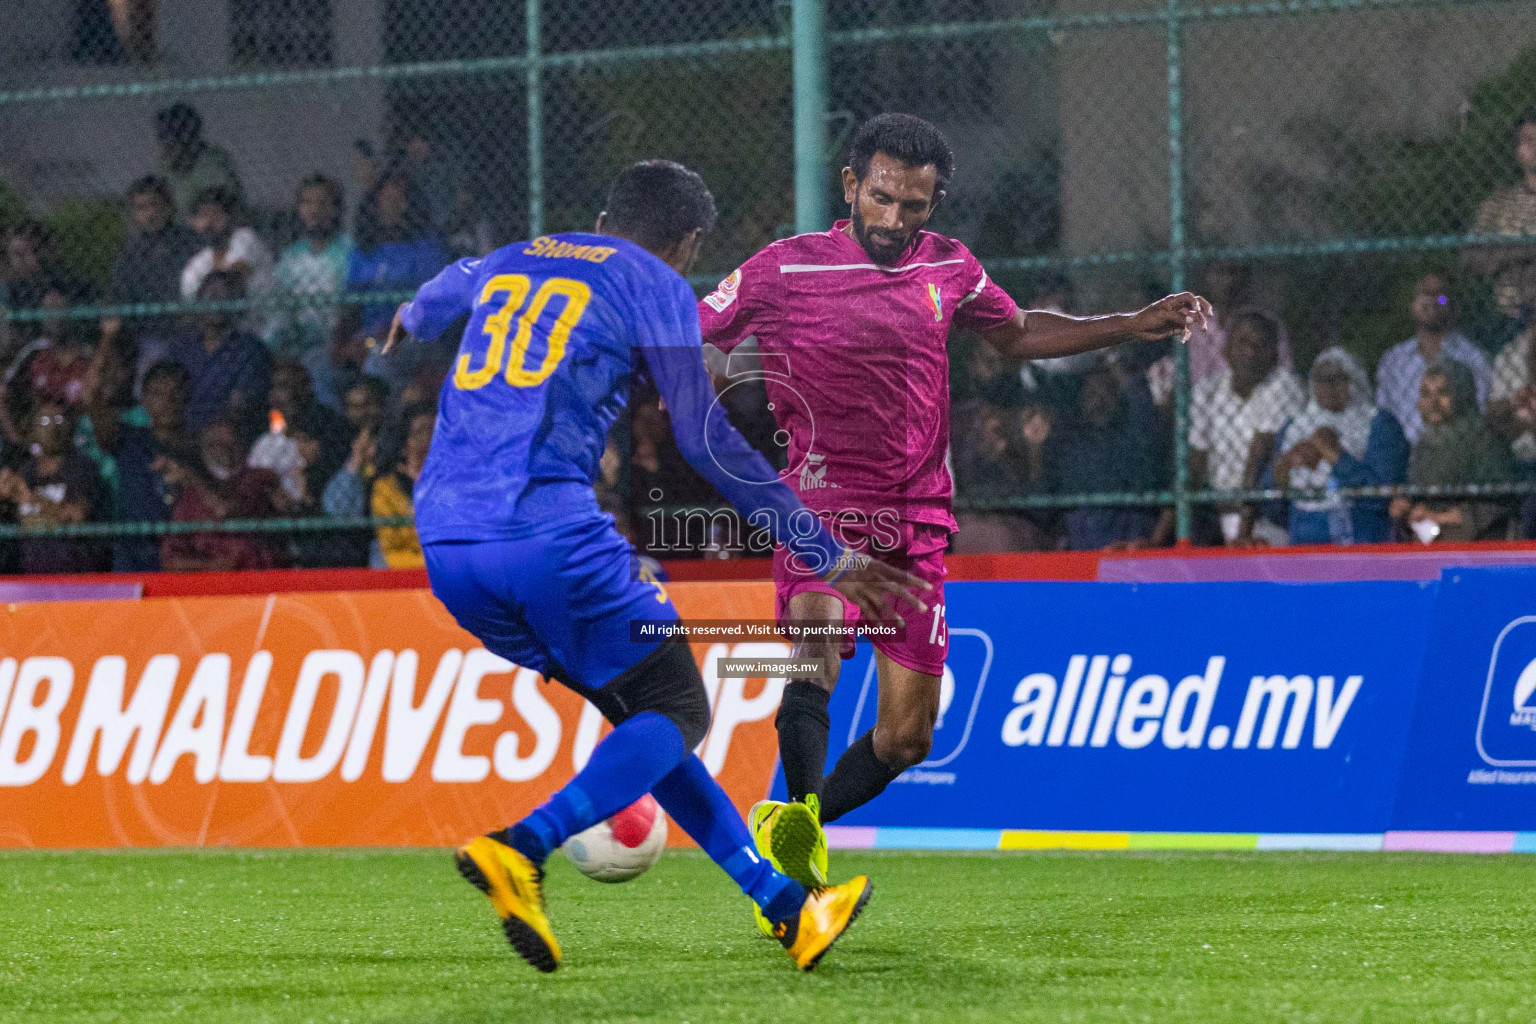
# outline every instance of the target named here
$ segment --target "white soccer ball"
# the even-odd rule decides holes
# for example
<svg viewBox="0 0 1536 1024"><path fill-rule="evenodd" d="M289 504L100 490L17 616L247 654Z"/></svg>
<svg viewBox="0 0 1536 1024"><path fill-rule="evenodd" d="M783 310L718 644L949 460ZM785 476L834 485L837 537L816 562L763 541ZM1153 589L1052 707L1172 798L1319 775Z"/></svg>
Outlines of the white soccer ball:
<svg viewBox="0 0 1536 1024"><path fill-rule="evenodd" d="M660 857L666 844L667 834L666 818L652 795L646 794L633 804L609 818L568 839L562 849L566 856L582 874L597 881L615 883L634 879L652 867Z"/></svg>

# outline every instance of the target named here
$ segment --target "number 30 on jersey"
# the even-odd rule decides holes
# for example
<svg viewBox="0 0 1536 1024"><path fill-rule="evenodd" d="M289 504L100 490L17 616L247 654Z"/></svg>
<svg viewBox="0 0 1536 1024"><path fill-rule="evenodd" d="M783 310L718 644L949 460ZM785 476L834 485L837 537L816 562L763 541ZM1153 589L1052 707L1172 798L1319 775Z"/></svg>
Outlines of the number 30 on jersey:
<svg viewBox="0 0 1536 1024"><path fill-rule="evenodd" d="M526 304L532 287L530 277L519 274L503 274L491 278L483 287L477 304L482 306L500 304L485 320L482 331L490 339L482 366L471 370L471 354L460 354L454 375L454 385L461 390L476 390L491 382L505 368L505 381L515 387L534 387L546 380L554 371L563 357L570 334L582 317L591 297L590 287L582 281L563 278L550 278L544 281ZM547 350L538 366L530 369L526 364L535 326L555 297L563 299L563 307L548 331ZM517 325L508 354L506 337L511 333L514 317Z"/></svg>

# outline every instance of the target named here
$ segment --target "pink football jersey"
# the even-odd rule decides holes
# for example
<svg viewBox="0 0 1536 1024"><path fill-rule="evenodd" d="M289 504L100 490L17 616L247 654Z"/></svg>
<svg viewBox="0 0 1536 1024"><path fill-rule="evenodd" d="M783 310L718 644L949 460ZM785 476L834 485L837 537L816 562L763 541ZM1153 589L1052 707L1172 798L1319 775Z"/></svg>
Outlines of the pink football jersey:
<svg viewBox="0 0 1536 1024"><path fill-rule="evenodd" d="M844 220L826 232L804 234L773 243L742 265L699 304L704 340L727 352L752 335L759 340L766 389L777 423L788 436L788 481L812 511L873 516L889 508L898 519L956 527L951 510L952 481L945 463L949 434L949 373L946 341L952 323L982 332L1012 320L1017 307L961 242L925 230L896 266L877 265L843 230Z"/></svg>

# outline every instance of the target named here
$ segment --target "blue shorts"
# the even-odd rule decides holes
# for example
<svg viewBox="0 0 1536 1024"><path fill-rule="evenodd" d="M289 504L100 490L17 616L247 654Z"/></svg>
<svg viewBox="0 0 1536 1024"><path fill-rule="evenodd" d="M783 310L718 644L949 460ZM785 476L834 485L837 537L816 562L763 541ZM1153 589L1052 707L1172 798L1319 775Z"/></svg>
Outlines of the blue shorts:
<svg viewBox="0 0 1536 1024"><path fill-rule="evenodd" d="M677 612L661 584L644 578L651 575L636 568L636 554L606 515L581 517L528 536L508 540L435 542L423 546L431 589L463 628L478 638L490 652L549 677L563 676L591 688L600 688L650 654L660 641L632 642L629 623L635 619L676 620Z"/></svg>

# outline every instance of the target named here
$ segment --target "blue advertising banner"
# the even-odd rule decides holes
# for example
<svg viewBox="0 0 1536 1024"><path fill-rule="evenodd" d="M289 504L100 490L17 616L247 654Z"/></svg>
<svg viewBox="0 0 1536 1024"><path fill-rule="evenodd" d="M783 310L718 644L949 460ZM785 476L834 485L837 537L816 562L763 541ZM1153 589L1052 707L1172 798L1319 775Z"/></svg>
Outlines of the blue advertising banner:
<svg viewBox="0 0 1536 1024"><path fill-rule="evenodd" d="M1246 833L1382 833L1388 828L1435 597L1435 583L1377 582L1295 585L1260 583L1155 584L960 582L945 588L951 651L943 682L942 711L932 752L872 803L837 821L837 825L943 829L1111 830ZM831 705L832 741L828 768L847 745L874 725L878 691L870 648L862 641L857 656L845 663ZM783 799L782 774L773 791Z"/></svg>
<svg viewBox="0 0 1536 1024"><path fill-rule="evenodd" d="M1536 827L1536 569L1448 569L1442 577L1391 828L1398 830L1512 831Z"/></svg>

